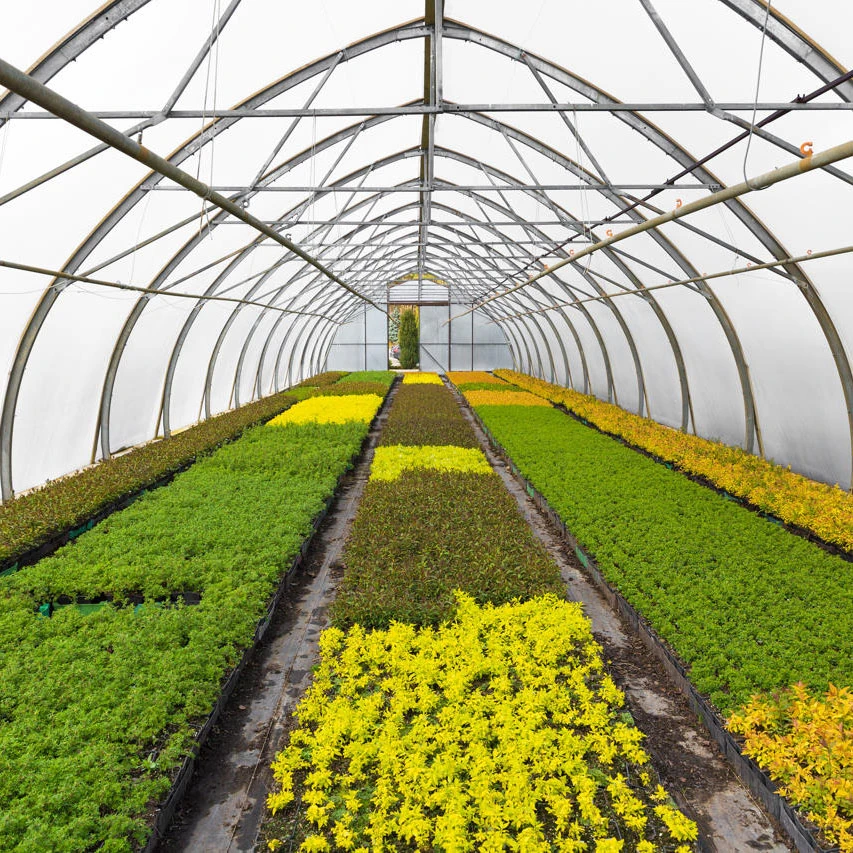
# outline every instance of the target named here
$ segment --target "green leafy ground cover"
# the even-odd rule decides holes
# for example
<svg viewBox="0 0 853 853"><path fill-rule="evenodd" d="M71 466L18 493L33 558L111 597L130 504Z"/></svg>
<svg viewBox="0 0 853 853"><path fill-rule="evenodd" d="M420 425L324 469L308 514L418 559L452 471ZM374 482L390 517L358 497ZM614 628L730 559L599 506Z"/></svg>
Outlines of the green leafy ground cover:
<svg viewBox="0 0 853 853"><path fill-rule="evenodd" d="M483 851L634 853L691 853L698 832L655 781L641 733L623 708L623 696L604 669L601 652L580 605L550 595L496 607L480 607L460 593L454 618L432 630L396 622L384 631L327 629L320 638L321 662L297 712L298 722L272 768L279 787L267 800L276 817L267 823L264 836L270 851Z"/></svg>
<svg viewBox="0 0 853 853"><path fill-rule="evenodd" d="M453 397L442 385L420 384L402 384L398 389L379 441L380 445L452 445L464 447L479 447L477 439Z"/></svg>
<svg viewBox="0 0 853 853"><path fill-rule="evenodd" d="M342 381L333 385L324 387L317 389L317 393L329 396L357 395L368 394L375 394L384 397L388 390L389 384L382 381Z"/></svg>
<svg viewBox="0 0 853 853"><path fill-rule="evenodd" d="M394 371L357 371L346 374L337 383L341 385L353 382L359 383L364 382L378 382L383 384L386 388L390 387L397 375Z"/></svg>
<svg viewBox="0 0 853 853"><path fill-rule="evenodd" d="M153 491L44 561L0 583L0 849L12 851L129 850L148 836L145 814L164 795L197 730L215 704L225 675L249 644L272 591L311 530L311 524L366 435L367 424L352 424L257 427L176 477L168 487ZM48 619L37 614L38 603L59 598L100 598L107 595L116 601L89 615L67 606ZM142 608L120 606L141 594L146 601L188 591L201 595L198 605Z"/></svg>
<svg viewBox="0 0 853 853"><path fill-rule="evenodd" d="M320 636L321 660L311 688L298 707L289 742L272 767L278 787L267 800L271 810L262 835L268 850L525 851L578 850L689 853L698 831L654 781L640 733L622 708L623 697L604 670L601 652L579 605L567 602L559 573L479 448L424 444L442 431L430 414L439 409L450 424L443 434L477 442L451 393L441 386L401 386L388 421L412 443L380 445L343 557L345 576L332 612L337 625Z"/></svg>
<svg viewBox="0 0 853 853"><path fill-rule="evenodd" d="M581 544L593 554L603 572L689 665L691 681L726 714L741 706L753 693L777 689L801 680L813 689L825 690L829 683L853 685L853 566L695 483L553 409L484 406L477 409L484 422L522 471L548 500Z"/></svg>
<svg viewBox="0 0 853 853"><path fill-rule="evenodd" d="M358 623L365 627L386 627L394 620L417 624L436 624L451 616L454 608L454 590L466 591L479 603L505 603L517 598L527 599L550 591L562 596L565 592L558 571L519 513L514 500L496 475L421 470L404 472L398 480L368 482L344 555L345 575L332 611L335 624L343 628Z"/></svg>
<svg viewBox="0 0 853 853"><path fill-rule="evenodd" d="M384 397L388 390L388 385L383 382L366 382L343 382L319 386L303 386L290 389L287 393L296 400L302 401L311 397L324 396L342 396L372 394Z"/></svg>
<svg viewBox="0 0 853 853"><path fill-rule="evenodd" d="M297 397L283 392L214 417L164 440L145 445L15 499L0 507L0 564L4 564L66 530L79 526L108 505L144 488L187 465L199 456L236 437L248 426L270 418L291 406Z"/></svg>

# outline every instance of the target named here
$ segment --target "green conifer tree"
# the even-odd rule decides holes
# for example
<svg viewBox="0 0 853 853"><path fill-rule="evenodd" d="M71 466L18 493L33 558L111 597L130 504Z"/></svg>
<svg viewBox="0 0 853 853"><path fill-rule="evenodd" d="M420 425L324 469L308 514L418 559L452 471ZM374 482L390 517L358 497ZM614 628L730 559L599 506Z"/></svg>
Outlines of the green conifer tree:
<svg viewBox="0 0 853 853"><path fill-rule="evenodd" d="M419 323L414 310L408 309L401 313L399 328L400 364L403 369L411 369L417 367L419 360Z"/></svg>

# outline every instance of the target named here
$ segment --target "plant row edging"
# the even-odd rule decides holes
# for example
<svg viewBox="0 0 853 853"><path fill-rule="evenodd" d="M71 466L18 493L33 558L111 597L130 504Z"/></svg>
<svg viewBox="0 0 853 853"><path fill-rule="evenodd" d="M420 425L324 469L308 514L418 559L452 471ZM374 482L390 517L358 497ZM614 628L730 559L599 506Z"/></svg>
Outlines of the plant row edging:
<svg viewBox="0 0 853 853"><path fill-rule="evenodd" d="M641 615L604 577L592 556L582 548L547 500L521 472L507 452L486 426L476 411L465 401L467 407L495 450L505 461L514 478L519 482L538 507L555 526L566 543L574 552L599 590L649 650L660 661L672 682L685 697L740 779L778 822L800 853L835 853L838 848L823 848L795 809L777 793L777 785L748 757L743 755L735 738L726 730L722 718L704 697L694 688L689 679L686 666L655 632Z"/></svg>
<svg viewBox="0 0 853 853"><path fill-rule="evenodd" d="M241 674L250 662L270 626L281 600L292 584L321 526L325 521L338 497L342 483L364 452L378 423L389 407L394 389L400 379L395 378L375 416L372 420L358 451L351 457L348 468L339 475L334 489L326 499L324 506L312 522L312 531L303 542L299 551L282 577L267 606L266 613L259 619L252 642L244 650L239 662L226 678L218 699L210 713L196 734L192 751L186 756L177 773L169 791L157 809L157 815L150 836L141 853L155 853L167 830L189 786L199 753L219 719L239 681Z"/></svg>

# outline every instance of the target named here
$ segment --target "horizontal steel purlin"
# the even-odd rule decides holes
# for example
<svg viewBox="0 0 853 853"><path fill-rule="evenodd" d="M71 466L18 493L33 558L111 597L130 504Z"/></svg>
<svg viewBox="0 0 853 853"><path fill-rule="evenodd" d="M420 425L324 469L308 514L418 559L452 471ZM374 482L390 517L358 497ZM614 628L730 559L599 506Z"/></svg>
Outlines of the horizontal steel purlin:
<svg viewBox="0 0 853 853"><path fill-rule="evenodd" d="M455 104L446 102L438 105L419 105L311 108L241 108L209 110L171 110L165 117L172 119L230 118L349 117L380 115L406 115L459 114L476 112L708 112L708 105L700 102L560 103L489 103ZM713 105L718 109L733 112L752 112L754 107L760 112L780 110L816 112L853 110L853 102L822 102L796 103L784 102L749 102L720 102ZM155 118L163 114L161 110L91 110L92 115L103 120L115 120ZM36 111L1 111L0 120L43 120L57 118L51 113Z"/></svg>

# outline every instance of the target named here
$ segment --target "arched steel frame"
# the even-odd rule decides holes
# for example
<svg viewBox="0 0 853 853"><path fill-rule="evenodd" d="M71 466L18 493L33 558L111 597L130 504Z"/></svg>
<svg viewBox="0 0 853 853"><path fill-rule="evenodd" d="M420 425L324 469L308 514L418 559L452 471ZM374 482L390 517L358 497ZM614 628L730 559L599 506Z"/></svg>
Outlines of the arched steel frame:
<svg viewBox="0 0 853 853"><path fill-rule="evenodd" d="M570 71L492 35L457 22L428 15L423 19L392 27L320 59L279 80L239 104L252 110L307 80L331 73L338 65L398 41L420 38L431 44L445 38L463 40L525 65L541 77L552 79L599 105L619 105L616 99ZM68 283L59 277L48 285L19 341L10 372L0 418L0 494L4 501L13 495L12 464L13 427L18 398L27 362L46 318ZM151 0L115 0L108 2L40 59L28 72L36 79L45 83L100 38ZM834 361L846 404L853 453L853 373L839 333L814 284L797 264L786 264L783 272L796 283L821 328ZM766 35L823 81L832 81L845 72L838 62L782 15L772 8ZM469 111L465 116L553 161L621 209L626 199L565 156L521 131L485 115ZM734 327L712 289L701 281L697 289L704 294L726 335L740 378L746 425L745 445L750 452L760 434L746 361ZM91 253L161 177L153 172L137 184L104 218L64 264L62 273L76 273ZM640 113L630 110L613 110L612 115L652 143L708 186L722 184L708 169L696 165L693 157ZM152 297L146 294L136 303L117 338L104 383L99 410L99 425L102 456L109 456L109 422L111 398L121 356L137 320ZM678 367L682 396L682 428L686 428L690 410L690 391L677 339L663 311L651 294L643 293L640 279L615 251L608 256L652 309L664 329ZM730 200L725 205L775 259L789 258L789 254L764 224L740 200ZM218 117L173 152L169 161L177 166L241 118L237 116ZM164 265L150 287L167 292L171 285L167 281L180 264L189 257L203 235L220 224L225 217L219 214ZM354 306L354 296L337 294L326 302L330 311L344 312L328 319L323 346L313 345L310 366L320 365L324 348L327 352L336 321ZM162 111L129 130L129 134L168 118L170 110L214 43L211 34ZM256 185L236 194L235 199L249 199L257 190L280 179L288 170L317 152L317 148L289 160L258 179ZM763 0L719 0L755 26L762 26L766 9ZM326 149L394 116L385 114L367 119L324 140ZM215 345L205 380L205 407L209 414L211 379L221 345L239 310L232 312ZM655 231L652 236L687 276L696 276L696 270L671 242ZM605 300L625 335L635 361L643 399L642 370L631 333L619 310ZM261 350L254 387L260 392L262 371L272 335L284 319L282 314L275 322ZM13 92L0 99L0 126L4 115L18 111L25 102ZM251 247L228 265L206 292L215 292L239 266ZM168 431L168 401L176 356L174 352L164 385L163 425ZM589 384L582 343L563 309L555 307L572 333L584 363L584 389ZM39 183L105 149L101 145L43 177ZM514 243L499 227L467 218L470 229L483 228ZM509 206L498 205L482 194L470 194L479 206L490 206L506 216ZM428 170L421 175L434 182L434 157L439 150L430 136ZM494 321L508 329L523 319L508 317L490 306ZM847 81L836 88L835 93L847 102L853 101L853 82ZM425 244L429 229L441 225L432 220L424 222L422 209L418 243ZM438 262L424 245L418 245L420 267ZM232 397L239 400L239 382L248 339L241 351ZM557 210L552 199L535 184L524 188ZM485 170L517 186L525 185L486 165ZM576 287L554 275L561 292L575 292ZM605 293L593 275L583 277L599 295ZM220 19L226 22L241 0L233 0ZM683 222L683 226L719 244L719 239ZM537 320L538 333L553 365L553 355ZM429 193L421 193L421 206L427 196L431 210L441 210ZM523 229L546 240L550 237L526 224ZM301 325L300 337L309 324L294 320L287 332ZM535 292L556 303L554 296L540 286ZM483 256L469 252L469 263L483 263ZM291 297L291 306L305 295L304 289ZM198 301L189 317L196 317L204 301ZM278 388L279 349L273 379ZM772 143L787 148L785 141L767 136ZM636 209L628 212L637 222L643 219ZM294 207L296 217L311 200ZM851 177L835 170L826 170L845 180ZM272 272L250 289L254 294ZM288 377L296 350L295 344L290 353ZM274 299L281 298L288 286L278 289ZM444 252L452 241L449 237L441 245ZM258 328L262 310L248 337ZM526 344L526 336L516 329L519 339ZM502 255L495 251L492 268ZM515 343L516 358L521 359L521 350ZM423 139L419 156L426 156ZM528 335L534 326L524 324ZM290 221L283 216L282 228ZM710 104L709 113L718 115ZM604 343L596 333L604 353Z"/></svg>

